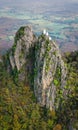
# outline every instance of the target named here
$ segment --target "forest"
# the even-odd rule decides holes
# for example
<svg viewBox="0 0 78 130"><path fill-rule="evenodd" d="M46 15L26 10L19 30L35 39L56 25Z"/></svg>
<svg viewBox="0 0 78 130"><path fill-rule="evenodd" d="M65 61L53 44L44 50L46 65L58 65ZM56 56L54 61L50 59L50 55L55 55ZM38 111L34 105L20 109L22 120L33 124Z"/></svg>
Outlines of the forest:
<svg viewBox="0 0 78 130"><path fill-rule="evenodd" d="M62 101L61 104L61 106L57 111L53 110L51 111L45 107L40 106L37 102L34 94L32 88L30 88L27 84L20 82L19 81L16 85L13 78L13 75L9 74L6 70L6 66L4 62L1 61L0 64L0 130L68 130L69 122L72 121L73 121L73 127L77 129L78 129L78 104L77 106L78 100L78 51L74 51L76 52L68 52L63 55L63 57L66 67L67 65L68 73L67 86L65 86L65 89L69 90L68 98L65 100L63 100L62 93L60 93L60 97ZM5 58L6 56L6 55L2 57Z"/></svg>

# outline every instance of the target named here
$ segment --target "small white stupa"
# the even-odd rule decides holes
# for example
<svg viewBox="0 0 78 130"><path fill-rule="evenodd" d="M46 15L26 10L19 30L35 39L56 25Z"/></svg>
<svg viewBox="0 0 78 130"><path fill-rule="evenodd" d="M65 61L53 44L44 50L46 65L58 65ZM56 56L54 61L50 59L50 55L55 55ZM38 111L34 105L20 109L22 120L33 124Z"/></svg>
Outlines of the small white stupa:
<svg viewBox="0 0 78 130"><path fill-rule="evenodd" d="M46 29L44 29L43 32L44 35L46 35Z"/></svg>
<svg viewBox="0 0 78 130"><path fill-rule="evenodd" d="M50 38L49 36L49 40L52 40L51 36Z"/></svg>
<svg viewBox="0 0 78 130"><path fill-rule="evenodd" d="M49 34L46 30L45 28L43 31L44 36L45 35L48 36L49 40L53 40L52 39L49 35Z"/></svg>
<svg viewBox="0 0 78 130"><path fill-rule="evenodd" d="M47 37L49 35L47 31L46 34Z"/></svg>

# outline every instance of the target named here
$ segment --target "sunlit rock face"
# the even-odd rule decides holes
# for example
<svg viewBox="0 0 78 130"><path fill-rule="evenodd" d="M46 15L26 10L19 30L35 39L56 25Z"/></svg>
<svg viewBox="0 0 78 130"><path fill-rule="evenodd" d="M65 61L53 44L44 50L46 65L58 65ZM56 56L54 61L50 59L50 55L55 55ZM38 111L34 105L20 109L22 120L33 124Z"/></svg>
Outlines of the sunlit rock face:
<svg viewBox="0 0 78 130"><path fill-rule="evenodd" d="M14 70L16 74L16 69L19 73L18 74L18 78L21 80L25 81L25 83L29 83L31 87L32 82L34 91L37 101L40 105L45 106L51 110L53 109L57 109L59 107L60 101L59 93L62 93L62 97L63 96L67 95L65 93L64 87L66 83L66 72L67 74L66 68L60 54L59 49L55 42L52 41L49 35L43 33L37 38L34 34L31 28L32 27L27 26L25 27L21 27L17 32L15 37L15 41L13 46L9 54L9 56L10 64L13 72Z"/></svg>
<svg viewBox="0 0 78 130"><path fill-rule="evenodd" d="M59 101L60 103L59 97L57 101L56 100L57 96L58 98L58 93L57 91L61 90L63 94L64 97L64 87L66 83L66 72L67 74L66 67L65 68L64 63L61 57L58 46L53 41L49 39L49 36L42 34L38 39L38 43L36 44L35 57L36 57L35 62L35 69L34 86L34 91L37 98L37 101L43 106L47 106L45 107L52 109L50 110L55 109L59 107Z"/></svg>

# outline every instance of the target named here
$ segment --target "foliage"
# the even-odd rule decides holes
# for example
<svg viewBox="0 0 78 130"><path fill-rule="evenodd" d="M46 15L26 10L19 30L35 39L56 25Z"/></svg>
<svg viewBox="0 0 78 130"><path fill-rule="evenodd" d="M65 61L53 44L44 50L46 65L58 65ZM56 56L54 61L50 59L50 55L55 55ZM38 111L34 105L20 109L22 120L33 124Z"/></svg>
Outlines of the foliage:
<svg viewBox="0 0 78 130"><path fill-rule="evenodd" d="M64 130L65 128L65 130L69 129L69 124L71 121L72 126L77 129L78 129L78 126L76 125L75 124L76 121L78 124L78 104L77 106L78 102L78 51L75 52L67 53L66 53L63 58L64 58L65 61L67 65L68 69L68 73L67 84L64 88L66 91L64 92L67 92L67 96L65 100L63 96L62 99L61 104L60 106L57 114L58 118L58 120L62 125Z"/></svg>
<svg viewBox="0 0 78 130"><path fill-rule="evenodd" d="M18 83L18 78L19 72L16 67L11 71L13 72L11 72L14 82L17 83Z"/></svg>
<svg viewBox="0 0 78 130"><path fill-rule="evenodd" d="M24 37L24 31L25 27L20 27L20 29L18 30L14 39L14 43L12 47L12 54L14 54L16 47L17 42L23 35Z"/></svg>
<svg viewBox="0 0 78 130"><path fill-rule="evenodd" d="M62 130L62 126L59 124L58 124L52 129L55 130Z"/></svg>
<svg viewBox="0 0 78 130"><path fill-rule="evenodd" d="M54 82L53 80L55 86L60 86L61 82L61 67L59 66L57 66L56 71L54 78Z"/></svg>
<svg viewBox="0 0 78 130"><path fill-rule="evenodd" d="M17 41L18 40L24 35L24 31L25 27L20 27L20 28L17 32L15 38L15 44Z"/></svg>
<svg viewBox="0 0 78 130"><path fill-rule="evenodd" d="M21 81L19 84L18 79L18 73L15 69L11 76L9 73L8 73L4 63L0 62L0 130L68 130L69 124L71 122L74 128L78 129L78 87L78 72L77 74L78 66L78 52L75 52L75 54L73 54L74 52L68 55L64 56L64 60L66 61L68 68L69 74L68 72L67 84L64 88L67 92L68 93L66 99L65 98L60 96L61 101L60 103L60 107L56 111L54 110L50 111L44 107L41 107L36 101L34 94L29 85L25 84L24 85ZM56 72L55 76L54 83L57 87L59 90L60 82L60 74L61 70L58 66ZM13 76L17 78L16 79L17 84L16 85L13 79ZM61 88L59 91L59 95L63 95ZM9 64L8 62L10 61L6 61L7 66ZM7 59L8 56L5 56L4 59ZM35 72L32 73L36 73L36 69ZM18 87L17 85L18 83Z"/></svg>
<svg viewBox="0 0 78 130"><path fill-rule="evenodd" d="M13 80L13 78L7 72L3 64L1 62L0 67L0 130L49 130L53 128L54 124L54 113L53 115L49 112L48 111L45 107L43 109L38 103L37 105L36 100L34 96L34 95L29 86L26 85L26 86L22 83L21 83L17 86ZM17 83L18 85L18 80ZM3 68L5 69L2 69Z"/></svg>
<svg viewBox="0 0 78 130"><path fill-rule="evenodd" d="M51 58L49 55L49 51L51 50L51 47L49 39L46 40L45 49L46 49L45 52L46 64L45 69L46 73L46 75L49 69Z"/></svg>

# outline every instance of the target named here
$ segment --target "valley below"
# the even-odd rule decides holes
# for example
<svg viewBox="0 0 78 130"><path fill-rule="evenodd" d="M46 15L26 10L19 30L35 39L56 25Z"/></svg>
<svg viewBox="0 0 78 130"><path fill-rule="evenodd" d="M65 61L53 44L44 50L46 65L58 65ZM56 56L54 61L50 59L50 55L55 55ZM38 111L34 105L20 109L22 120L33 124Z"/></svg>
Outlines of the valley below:
<svg viewBox="0 0 78 130"><path fill-rule="evenodd" d="M52 38L59 46L59 47L63 53L64 52L78 50L78 12L77 5L72 5L71 3L71 5L66 7L62 7L62 6L58 8L54 7L51 8L49 5L49 7L41 8L39 5L35 6L31 7L33 8L29 8L29 6L25 8L24 6L20 7L16 6L17 7L13 6L11 7L7 5L5 6L1 6L0 11L0 54L1 54L5 53L8 49L12 47L14 41L14 37L17 31L20 26L31 25L33 28L34 33L38 35L45 29L49 32L49 34ZM38 10L37 11L37 7L40 7ZM75 11L72 10L75 9ZM39 3L35 3L37 4Z"/></svg>

